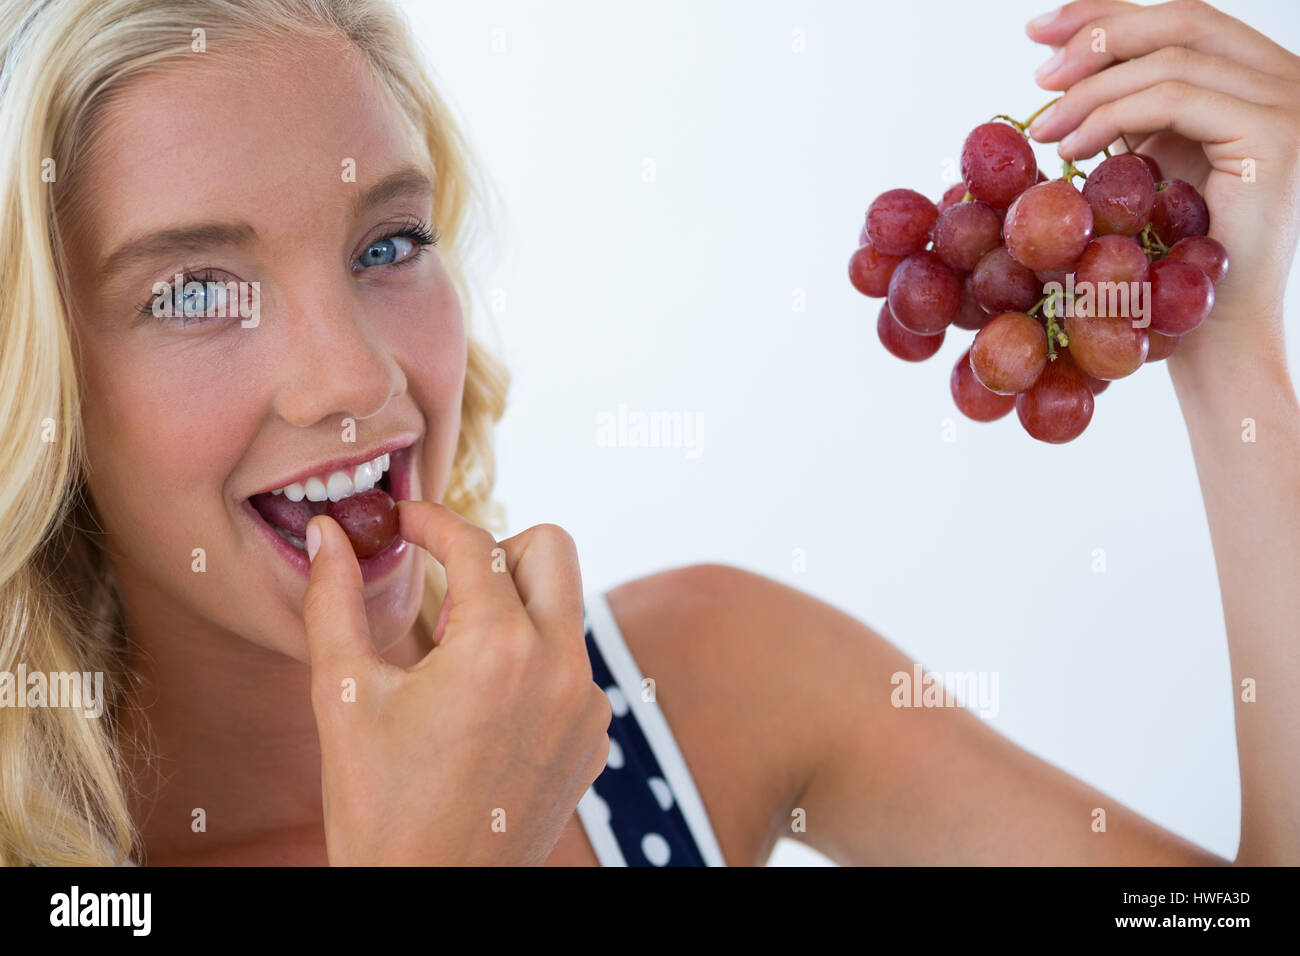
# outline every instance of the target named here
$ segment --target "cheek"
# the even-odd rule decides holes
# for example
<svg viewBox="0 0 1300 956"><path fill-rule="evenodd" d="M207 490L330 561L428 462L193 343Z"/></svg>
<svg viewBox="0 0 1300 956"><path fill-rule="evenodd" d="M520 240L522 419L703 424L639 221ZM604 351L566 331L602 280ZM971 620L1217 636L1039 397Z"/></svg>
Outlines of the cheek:
<svg viewBox="0 0 1300 956"><path fill-rule="evenodd" d="M207 355L202 363L183 353L157 349L136 353L106 344L85 368L84 418L90 467L90 491L108 532L119 536L118 548L146 562L181 557L187 563L191 549L202 545L203 529L214 527L223 500L212 492L214 480L227 473L235 460L241 427L234 403L240 393L228 387L231 371Z"/></svg>
<svg viewBox="0 0 1300 956"><path fill-rule="evenodd" d="M403 338L403 347L397 351L411 395L424 417L428 432L424 440L420 474L421 498L435 502L441 498L449 478L461 426L461 407L466 371L467 344L462 310L450 280L438 283L438 292L432 308L425 302L422 320L411 324Z"/></svg>

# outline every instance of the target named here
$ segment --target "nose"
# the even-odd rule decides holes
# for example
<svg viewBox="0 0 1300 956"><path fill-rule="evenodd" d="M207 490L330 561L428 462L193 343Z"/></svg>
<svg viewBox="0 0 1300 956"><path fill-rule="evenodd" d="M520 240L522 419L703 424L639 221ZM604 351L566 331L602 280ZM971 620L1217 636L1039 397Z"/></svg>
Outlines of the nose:
<svg viewBox="0 0 1300 956"><path fill-rule="evenodd" d="M277 393L276 410L285 421L303 428L331 418L367 419L381 412L392 398L406 391L406 379L387 342L350 287L321 281L298 288L313 290L289 296L282 316L268 316L275 331L274 347L282 357L282 384Z"/></svg>

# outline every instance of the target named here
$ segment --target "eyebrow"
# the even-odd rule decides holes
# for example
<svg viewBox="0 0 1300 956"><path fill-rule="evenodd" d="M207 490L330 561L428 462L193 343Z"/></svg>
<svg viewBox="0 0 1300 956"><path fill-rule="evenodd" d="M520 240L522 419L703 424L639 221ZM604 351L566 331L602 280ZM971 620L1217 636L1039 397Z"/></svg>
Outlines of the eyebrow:
<svg viewBox="0 0 1300 956"><path fill-rule="evenodd" d="M397 198L428 195L432 195L432 184L427 175L416 166L407 165L388 175L367 190L355 200L353 208L353 217L357 218L369 209Z"/></svg>
<svg viewBox="0 0 1300 956"><path fill-rule="evenodd" d="M200 252L215 246L250 246L257 238L256 230L247 222L201 222L195 224L161 230L131 238L119 245L116 250L102 259L95 273L97 282L118 271L162 256ZM432 184L427 175L415 166L406 166L385 177L354 200L352 211L355 219L372 208L398 198L432 194Z"/></svg>

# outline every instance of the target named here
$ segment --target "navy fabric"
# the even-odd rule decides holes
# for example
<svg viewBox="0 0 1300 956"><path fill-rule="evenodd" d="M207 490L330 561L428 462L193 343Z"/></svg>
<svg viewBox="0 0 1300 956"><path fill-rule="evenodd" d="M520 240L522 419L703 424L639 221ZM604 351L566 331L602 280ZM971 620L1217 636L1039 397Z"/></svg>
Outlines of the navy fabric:
<svg viewBox="0 0 1300 956"><path fill-rule="evenodd" d="M610 827L629 866L702 866L706 865L690 829L666 780L653 750L634 715L635 708L629 705L622 716L615 712L608 731L611 742L611 761L591 785L595 792L610 807ZM630 700L630 695L639 693L641 688L621 688L609 670L595 642L588 623L585 638L595 683L609 694L612 687ZM614 766L617 752L621 752L621 765Z"/></svg>

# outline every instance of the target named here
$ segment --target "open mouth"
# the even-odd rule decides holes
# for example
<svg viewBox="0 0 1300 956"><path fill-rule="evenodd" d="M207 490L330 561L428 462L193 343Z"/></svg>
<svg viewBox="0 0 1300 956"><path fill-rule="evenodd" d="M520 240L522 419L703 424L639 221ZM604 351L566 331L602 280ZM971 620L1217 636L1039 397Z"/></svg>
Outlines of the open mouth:
<svg viewBox="0 0 1300 956"><path fill-rule="evenodd" d="M372 488L381 490L397 501L411 498L412 488L412 444L366 462L324 475L315 476L282 488L253 495L243 502L244 509L261 529L273 548L306 575L310 571L305 542L306 526L314 516L325 513L333 501L341 501ZM382 552L358 560L366 580L390 569L407 549L407 543L398 535Z"/></svg>
<svg viewBox="0 0 1300 956"><path fill-rule="evenodd" d="M312 517L325 513L331 502L322 480L315 479L316 488L310 489L318 495L323 493L328 496L320 500L312 500L304 495L296 500L291 499L287 493L281 491L264 493L252 496L248 501L267 524L282 537L297 548L305 550L305 538L306 528ZM382 490L397 501L398 497L393 491L391 454L378 460L389 459L380 477L369 486ZM341 495L336 495L336 500L342 500L366 489L358 483Z"/></svg>

